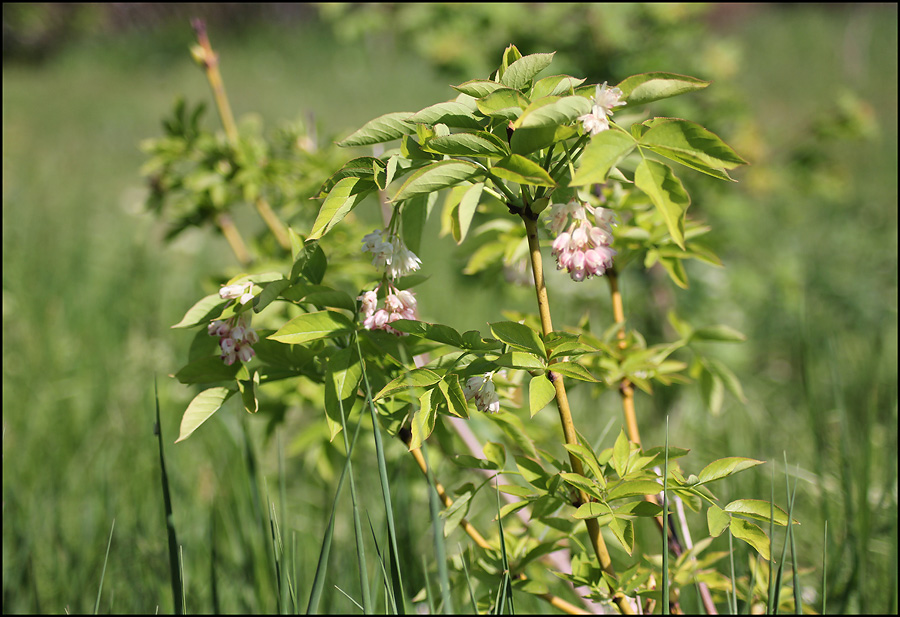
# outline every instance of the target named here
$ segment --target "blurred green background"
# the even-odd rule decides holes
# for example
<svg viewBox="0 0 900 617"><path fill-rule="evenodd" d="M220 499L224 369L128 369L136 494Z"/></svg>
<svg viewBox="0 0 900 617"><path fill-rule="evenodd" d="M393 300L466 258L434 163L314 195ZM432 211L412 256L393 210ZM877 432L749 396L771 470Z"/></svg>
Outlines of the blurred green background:
<svg viewBox="0 0 900 617"><path fill-rule="evenodd" d="M897 612L897 11L894 5L451 5L35 5L3 6L3 612L82 612L93 610L112 520L116 522L100 607L101 612L172 611L153 414L156 379L179 539L183 547L189 612L271 612L276 606L261 542L250 477L276 493L279 443L286 453L286 528L295 530L299 598L305 600L333 492L338 450L320 445L325 423L312 409L290 418L278 438L266 438L264 418L251 418L231 404L186 443L172 446L184 407L195 392L167 377L186 360L190 334L169 329L194 302L209 291L209 276L237 265L221 237L192 231L167 246L162 225L145 212L139 141L162 134L160 123L179 94L194 103L211 99L204 75L189 58L191 16L205 17L236 116L256 112L267 127L313 114L321 140L335 139L388 111L414 111L455 96L449 85L486 75L510 42L526 53L560 51L551 70L615 83L636 72L669 71L714 80L706 92L669 101L652 112L692 119L710 127L751 163L732 185L680 172L694 200L689 214L708 223L724 269L689 263L690 290L680 291L660 272L626 271L622 284L630 320L653 344L672 336L664 317L671 308L698 326L722 322L747 334L748 342L711 350L742 379L746 404L729 395L718 415L705 410L694 388L662 388L637 400L644 443L662 444L668 414L672 443L692 449L692 473L714 458L731 455L773 460L782 506L784 462L799 485L795 517L802 522L797 547L811 601L821 604L821 559L827 519L829 609L857 612ZM504 310L531 310L531 292L458 273L467 248L446 239L425 245L421 256L432 279L419 290L422 319L482 330ZM561 275L548 281L557 323L572 322L588 310L597 333L611 323L605 286L570 286ZM610 446L621 422L614 392L596 401L579 389L583 431L596 439L611 425ZM397 506L425 510L423 482L394 443ZM719 494L768 499L771 468L740 475ZM353 590L351 533L338 534L332 567L337 585ZM413 564L431 549L428 521L411 520L403 532ZM214 604L210 568L211 528L218 529L218 601ZM320 609L351 612L353 604L331 589Z"/></svg>

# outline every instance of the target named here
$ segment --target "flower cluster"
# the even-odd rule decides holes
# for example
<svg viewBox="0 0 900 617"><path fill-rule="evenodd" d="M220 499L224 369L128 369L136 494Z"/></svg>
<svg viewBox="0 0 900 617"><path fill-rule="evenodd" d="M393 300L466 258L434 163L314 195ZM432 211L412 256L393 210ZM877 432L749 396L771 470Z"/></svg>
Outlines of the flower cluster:
<svg viewBox="0 0 900 617"><path fill-rule="evenodd" d="M611 228L613 212L600 206L592 207L573 199L566 204L552 204L551 210L550 230L556 237L552 245L552 253L557 259L558 269L566 269L573 280L582 281L593 276L602 276L613 264L613 258L617 252L610 247L613 237ZM588 211L594 216L595 225L588 220ZM562 231L571 215L572 221L567 230Z"/></svg>
<svg viewBox="0 0 900 617"><path fill-rule="evenodd" d="M364 237L362 251L372 253L373 257L372 264L379 270L385 272L392 279L399 278L419 269L421 261L414 253L407 248L400 237L388 231L377 229Z"/></svg>
<svg viewBox="0 0 900 617"><path fill-rule="evenodd" d="M369 330L382 330L400 336L405 336L407 334L392 328L389 324L400 319L414 320L418 318L416 313L417 303L414 293L408 290L399 290L390 283L388 283L387 291L382 308L378 308L378 300L377 293L381 286L380 285L374 290L365 292L357 298L361 303L361 309L364 316L364 327Z"/></svg>
<svg viewBox="0 0 900 617"><path fill-rule="evenodd" d="M245 312L240 315L236 315L226 320L215 320L208 327L208 333L212 336L218 336L221 350L221 358L226 365L230 366L238 359L242 362L248 362L255 354L252 345L259 341L259 336L250 326L250 312Z"/></svg>
<svg viewBox="0 0 900 617"><path fill-rule="evenodd" d="M485 412L494 413L498 413L500 409L499 397L493 383L493 371L482 375L473 376L468 379L463 390L464 395L467 401L474 398L477 409Z"/></svg>
<svg viewBox="0 0 900 617"><path fill-rule="evenodd" d="M621 90L617 87L609 88L606 81L601 85L596 85L595 95L591 97L592 105L591 113L578 117L578 121L582 121L584 130L593 136L599 133L609 129L609 119L613 114L613 108L623 106L628 103L620 100L623 94Z"/></svg>
<svg viewBox="0 0 900 617"><path fill-rule="evenodd" d="M218 336L221 353L220 357L226 365L231 365L238 359L246 363L256 354L251 346L259 341L259 336L250 326L251 315L248 311L239 315L235 315L226 320L215 320L208 327L208 335L213 336ZM218 291L221 299L236 300L243 306L253 299L253 282L249 282L224 286Z"/></svg>

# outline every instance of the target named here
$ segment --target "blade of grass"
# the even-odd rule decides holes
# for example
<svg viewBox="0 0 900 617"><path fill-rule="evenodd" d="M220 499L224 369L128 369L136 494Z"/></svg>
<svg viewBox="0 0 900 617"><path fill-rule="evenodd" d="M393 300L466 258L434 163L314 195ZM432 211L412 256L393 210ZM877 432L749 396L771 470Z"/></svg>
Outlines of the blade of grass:
<svg viewBox="0 0 900 617"><path fill-rule="evenodd" d="M155 396L156 418L154 429L158 442L162 489L168 542L169 562L174 609L176 615L184 615L183 594L183 580L179 564L177 539L168 480L164 458L163 438L161 426L157 383L154 380Z"/></svg>
<svg viewBox="0 0 900 617"><path fill-rule="evenodd" d="M471 604L472 604L473 614L478 614L477 604L467 567L464 553L460 545L460 554L468 591Z"/></svg>
<svg viewBox="0 0 900 617"><path fill-rule="evenodd" d="M352 508L357 555L358 573L362 597L364 614L371 614L373 610L369 588L366 556L356 490L356 485L350 457L350 446L348 438L347 422L344 411L343 401L338 395L338 400L341 417L342 431L348 463L348 473L349 477Z"/></svg>
<svg viewBox="0 0 900 617"><path fill-rule="evenodd" d="M827 554L828 526L828 522L826 519L824 527L823 547L822 568L822 605L821 614L826 616L827 600Z"/></svg>
<svg viewBox="0 0 900 617"><path fill-rule="evenodd" d="M209 538L210 550L210 585L212 600L213 614L221 614L221 609L219 599L217 580L217 572L218 554L216 546L216 528L215 501L213 506L210 510Z"/></svg>
<svg viewBox="0 0 900 617"><path fill-rule="evenodd" d="M737 591L735 571L734 560L734 556L733 535L729 529L729 536L728 534L729 544L730 567L731 583L731 592L729 595L729 609L731 614L737 614Z"/></svg>
<svg viewBox="0 0 900 617"><path fill-rule="evenodd" d="M501 513L500 515L501 504L498 477L494 476L497 499L497 516L500 540L501 558L503 573L501 583L501 600L496 604L497 614L502 614L504 606L510 614L515 614L511 582L511 576L505 541L505 538Z"/></svg>
<svg viewBox="0 0 900 617"><path fill-rule="evenodd" d="M355 428L354 436L347 454L343 468L336 489L328 524L326 528L314 577L306 612L308 614L316 613L324 586L328 559L330 552L334 529L335 517L341 491L350 465L351 455L360 431L362 418Z"/></svg>
<svg viewBox="0 0 900 617"><path fill-rule="evenodd" d="M667 415L666 422L666 428L665 451L663 475L663 510L662 514L663 522L662 528L663 532L662 537L662 588L661 613L665 615L669 614L669 570L668 549L669 545L668 534L669 525L668 512L669 506L667 488L668 464L669 438L669 423Z"/></svg>
<svg viewBox="0 0 900 617"><path fill-rule="evenodd" d="M786 543L790 543L793 590L795 605L795 614L802 614L802 588L797 565L795 537L793 529L793 513L796 495L797 487L799 483L799 474L795 479L793 490L790 498L788 512L787 538ZM785 452L785 467L787 476L787 461Z"/></svg>
<svg viewBox="0 0 900 617"><path fill-rule="evenodd" d="M178 549L179 555L179 570L182 581L185 581L184 572L183 546L179 545ZM187 611L186 606L186 598L185 591L186 585L182 585L181 603L184 608L186 614Z"/></svg>
<svg viewBox="0 0 900 617"><path fill-rule="evenodd" d="M399 564L399 554L397 546L397 536L394 521L394 516L391 499L388 475L380 429L365 366L358 339L356 339L357 352L360 359L363 379L366 389L366 402L369 409L372 422L372 427L385 510L385 515L388 529L390 565L391 569L391 582L394 588L394 594L400 613L406 614L405 598Z"/></svg>
<svg viewBox="0 0 900 617"><path fill-rule="evenodd" d="M384 564L384 560L371 520L367 517L378 557L378 562L381 570L386 600L386 613L389 608L392 612L388 614L398 614L397 610L397 606L392 589L389 583L389 578Z"/></svg>
<svg viewBox="0 0 900 617"><path fill-rule="evenodd" d="M336 585L333 587L339 592L345 596L348 600L361 610L363 610L363 606L358 603L355 599L342 589Z"/></svg>
<svg viewBox="0 0 900 617"><path fill-rule="evenodd" d="M96 616L99 612L99 606L107 564L115 525L115 519L113 519L105 557L101 573L101 577L98 589L97 599L95 603L94 612Z"/></svg>
<svg viewBox="0 0 900 617"><path fill-rule="evenodd" d="M777 611L777 597L774 582L775 565L774 554L774 545L770 551L769 567L767 587L767 603L766 614L773 614L773 611ZM770 540L770 544L774 544L775 533L774 514L775 488L774 489L775 477L775 467L773 463L772 468L772 474L770 486L770 531L769 536Z"/></svg>
<svg viewBox="0 0 900 617"><path fill-rule="evenodd" d="M441 516L441 506L435 485L436 483L431 467L427 466L427 478L429 486L429 504L431 512L435 550L442 601L442 607L445 614L455 614L451 596L444 538L444 522ZM428 458L425 444L422 443L422 453L427 465Z"/></svg>
<svg viewBox="0 0 900 617"><path fill-rule="evenodd" d="M434 602L434 595L432 591L428 569L425 555L422 555L422 569L425 581L425 585L424 587L426 600L428 605L428 615L434 615L438 613Z"/></svg>

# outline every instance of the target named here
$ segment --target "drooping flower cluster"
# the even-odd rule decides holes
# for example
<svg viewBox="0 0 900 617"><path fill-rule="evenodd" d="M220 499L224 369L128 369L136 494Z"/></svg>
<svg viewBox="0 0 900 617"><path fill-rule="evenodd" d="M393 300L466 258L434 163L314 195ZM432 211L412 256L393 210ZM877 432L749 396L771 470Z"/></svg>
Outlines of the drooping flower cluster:
<svg viewBox="0 0 900 617"><path fill-rule="evenodd" d="M595 95L591 97L592 105L591 113L578 117L578 121L582 121L585 132L589 133L593 136L599 133L609 129L609 119L613 114L613 108L623 106L628 103L620 100L623 94L621 90L617 87L609 88L606 81L601 85L597 85L595 91Z"/></svg>
<svg viewBox="0 0 900 617"><path fill-rule="evenodd" d="M498 413L500 409L499 397L493 382L493 371L482 375L476 375L469 378L464 386L463 391L466 401L470 400L474 398L477 409L490 413Z"/></svg>
<svg viewBox="0 0 900 617"><path fill-rule="evenodd" d="M365 292L357 298L361 303L361 310L364 317L364 327L369 330L379 329L402 337L407 334L392 328L389 324L400 319L413 320L419 319L416 312L417 304L414 293L408 290L400 290L394 285L393 281L419 269L421 261L413 252L408 249L399 236L388 230L377 229L363 237L362 251L373 254L372 264L380 271L386 274L388 280L383 307L378 306L378 292L383 284L378 285L374 290Z"/></svg>
<svg viewBox="0 0 900 617"><path fill-rule="evenodd" d="M573 200L565 204L552 204L550 211L550 230L556 237L552 245L552 253L557 259L558 269L566 269L573 280L582 281L593 276L602 276L613 264L613 257L618 253L609 246L614 241L611 228L614 212L599 206L595 207ZM588 219L588 213L592 214L596 224L592 224ZM571 215L572 221L567 230L563 231Z"/></svg>
<svg viewBox="0 0 900 617"><path fill-rule="evenodd" d="M237 359L247 363L255 354L252 345L259 341L259 336L250 326L251 315L248 311L239 315L235 315L225 320L215 320L208 327L208 335L213 336L218 336L221 353L220 357L226 365L232 365ZM253 283L249 281L245 283L223 286L218 293L222 299L237 300L243 305L251 301L254 296L252 292Z"/></svg>
<svg viewBox="0 0 900 617"><path fill-rule="evenodd" d="M416 311L417 303L414 293L408 290L399 290L390 283L387 283L387 292L385 296L383 307L379 308L377 293L381 286L380 284L375 290L365 292L357 298L361 303L361 309L364 316L364 327L369 330L382 330L398 336L408 335L393 328L389 324L400 319L414 320L418 318Z"/></svg>
<svg viewBox="0 0 900 617"><path fill-rule="evenodd" d="M221 358L227 366L231 366L238 359L242 362L248 362L255 354L252 345L259 341L259 336L250 326L250 313L246 312L224 320L215 320L208 327L208 333L212 336L218 336L220 340Z"/></svg>
<svg viewBox="0 0 900 617"><path fill-rule="evenodd" d="M389 232L377 229L364 237L362 250L373 254L372 264L379 270L387 273L391 279L399 278L419 269L421 261L414 253L407 248L400 237Z"/></svg>

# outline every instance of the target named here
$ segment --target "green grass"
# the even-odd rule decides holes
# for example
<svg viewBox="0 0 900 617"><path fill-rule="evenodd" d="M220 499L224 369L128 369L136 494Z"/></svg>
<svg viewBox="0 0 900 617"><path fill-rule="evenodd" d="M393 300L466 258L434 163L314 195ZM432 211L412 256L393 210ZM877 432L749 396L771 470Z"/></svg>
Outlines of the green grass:
<svg viewBox="0 0 900 617"><path fill-rule="evenodd" d="M174 520L183 550L186 612L275 612L279 599L267 503L274 503L286 545L278 563L292 576L298 604L305 607L343 458L343 443L321 447L322 419L313 411L291 410L280 436L286 447L282 474L274 440L264 440L265 422L229 406L186 443L172 446L182 411L194 393L166 377L183 363L190 337L169 328L203 292L206 277L234 264L224 241L196 233L165 247L162 228L142 211L139 141L160 134L160 121L180 93L193 102L210 98L203 75L187 56L189 30L179 38L167 33L112 37L76 44L44 64L3 66L3 612L90 612L102 583L99 612L174 611L155 436L153 380L157 379ZM637 399L645 442L663 443L665 415L672 415L671 443L692 448L690 472L726 454L765 458L783 472L784 451L797 489L795 539L800 567L819 568L827 536L829 611L897 611L897 349L896 10L882 9L856 12L795 8L760 11L733 28L744 52L743 71L733 76L740 94L762 120L763 134L736 136L735 147L756 156L738 188L711 189L692 177L701 192L691 211L711 221L726 271L692 267L692 289L676 300L681 316L725 322L748 333L749 343L715 352L739 373L750 403L730 400L719 418L705 412L697 399L660 388L655 399ZM313 110L326 133L344 131L398 107L412 111L453 96L446 79L386 44L338 47L322 27L299 32L273 28L227 37L211 33L235 113L258 112L268 127ZM453 273L450 242L428 244L421 255L434 277L420 289L423 317L469 330L499 318L495 307L533 311L532 291L516 289L507 296ZM871 141L809 142L824 149L834 173L813 175L783 153L809 136L809 123L832 103L843 86L868 101L885 138ZM342 612L358 610L333 585L360 599L355 537L350 516L338 516L321 611ZM411 597L426 583L418 567L433 532L427 516L396 518L405 592ZM429 486L393 441L386 449L394 513L425 509ZM389 552L371 439L359 440L364 463L353 466L356 481L383 555ZM580 389L573 393L588 438L595 438L619 406L614 392L592 402ZM769 495L769 472L745 472L719 491L721 499ZM627 310L660 310L641 295L667 286L638 275L622 278ZM556 279L550 283L558 323L581 313ZM382 574L373 557L367 571L374 603L383 608ZM748 576L747 551L736 541L736 575ZM516 595L516 611L547 610L547 606ZM822 590L822 572L804 574L804 589ZM659 541L649 531L637 541L650 552ZM485 498L476 509L488 520L495 505ZM606 294L591 318L602 328ZM433 470L441 483L451 468L439 465ZM703 536L704 521L695 519L695 539ZM464 307L441 298L471 297ZM590 423L599 404L605 419ZM446 544L453 553L459 531Z"/></svg>

